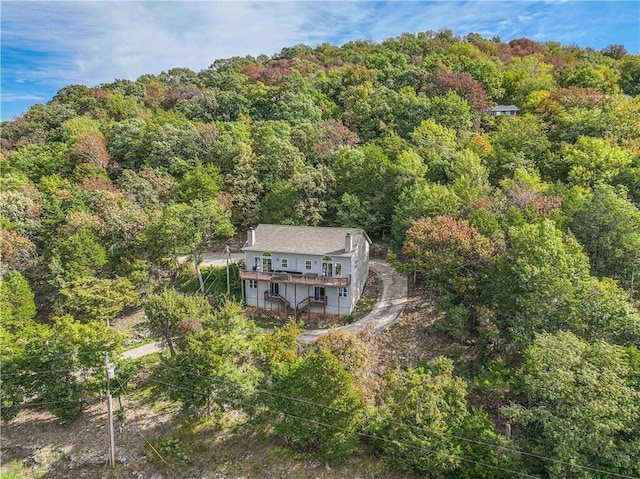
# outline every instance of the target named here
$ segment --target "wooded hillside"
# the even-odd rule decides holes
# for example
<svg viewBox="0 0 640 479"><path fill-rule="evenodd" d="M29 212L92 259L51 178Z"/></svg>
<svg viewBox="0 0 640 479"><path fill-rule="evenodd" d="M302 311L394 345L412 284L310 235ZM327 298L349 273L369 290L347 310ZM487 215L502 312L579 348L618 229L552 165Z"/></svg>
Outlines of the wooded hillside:
<svg viewBox="0 0 640 479"><path fill-rule="evenodd" d="M305 453L331 461L361 453L384 456L390 467L428 477L640 477L640 137L640 57L615 44L601 51L519 38L507 43L473 34L458 38L446 30L404 35L378 43L359 41L342 45L292 46L273 56L221 58L200 73L183 68L97 86L70 85L13 121L1 123L0 235L2 251L2 415L10 418L33 397L63 421L79 415L78 399L102 395L103 351L119 354L123 338L106 324L123 313L144 306L154 336L170 343L171 351L151 377L160 395L190 411L244 411L249 418L271 413L277 433ZM296 324L262 335L234 302L210 303L182 293L194 273L175 261L181 253L198 259L210 246L259 223L363 227L373 239L393 246L389 261L433 298L439 334L455 343L471 345L474 358L440 357L416 366L376 368L371 345L360 338L338 337L300 352L295 343ZM517 105L517 116L490 116L492 105ZM131 376L133 366L122 363L122 381Z"/></svg>

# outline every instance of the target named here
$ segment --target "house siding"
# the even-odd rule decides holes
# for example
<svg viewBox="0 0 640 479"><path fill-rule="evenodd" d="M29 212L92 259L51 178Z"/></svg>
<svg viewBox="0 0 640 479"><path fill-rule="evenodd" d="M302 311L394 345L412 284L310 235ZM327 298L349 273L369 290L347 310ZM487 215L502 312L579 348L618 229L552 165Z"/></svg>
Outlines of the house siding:
<svg viewBox="0 0 640 479"><path fill-rule="evenodd" d="M270 281L244 279L246 305L281 313L287 309L282 302L265 300L265 292L273 292L277 287L277 293L289 303L292 309L289 313L294 314L297 305L314 295L315 287L322 287L321 282L328 277L350 279L349 284L342 287L346 288L346 297L339 297L341 287L331 286L325 286L326 304L311 306L310 311L315 313L338 314L342 316L351 314L364 288L368 273L369 242L363 234L359 241L354 242L354 250L350 254L344 252L322 255L287 253L275 251L259 251L252 248L245 248L245 258L248 275L258 265L257 271L265 272L262 264L268 266L268 262L263 263L264 253L270 253L271 271L293 274L302 281L305 274L318 279L318 284L299 284L298 280L294 283L284 280L279 282L277 275ZM326 255L332 258L330 262L331 275L325 275L328 271L323 269L323 259ZM341 274L337 277L336 264L341 263ZM282 267L282 258L287 258L287 268ZM306 261L311 261L311 269L306 269Z"/></svg>

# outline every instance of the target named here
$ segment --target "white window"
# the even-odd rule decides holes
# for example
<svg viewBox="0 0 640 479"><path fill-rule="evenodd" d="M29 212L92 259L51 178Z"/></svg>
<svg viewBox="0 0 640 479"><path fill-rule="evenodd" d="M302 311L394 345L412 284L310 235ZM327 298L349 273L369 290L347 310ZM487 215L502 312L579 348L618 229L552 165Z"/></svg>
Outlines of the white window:
<svg viewBox="0 0 640 479"><path fill-rule="evenodd" d="M310 260L306 260L305 263L305 269L307 270L311 270L312 268L312 261Z"/></svg>
<svg viewBox="0 0 640 479"><path fill-rule="evenodd" d="M339 297L345 297L345 299L348 295L348 289L346 288L339 288L338 293Z"/></svg>
<svg viewBox="0 0 640 479"><path fill-rule="evenodd" d="M249 288L253 289L257 288L257 280L249 280Z"/></svg>
<svg viewBox="0 0 640 479"><path fill-rule="evenodd" d="M342 275L342 263L335 263L335 276L337 277L341 277Z"/></svg>
<svg viewBox="0 0 640 479"><path fill-rule="evenodd" d="M281 263L281 265L282 269L287 269L288 267L288 258L282 258Z"/></svg>

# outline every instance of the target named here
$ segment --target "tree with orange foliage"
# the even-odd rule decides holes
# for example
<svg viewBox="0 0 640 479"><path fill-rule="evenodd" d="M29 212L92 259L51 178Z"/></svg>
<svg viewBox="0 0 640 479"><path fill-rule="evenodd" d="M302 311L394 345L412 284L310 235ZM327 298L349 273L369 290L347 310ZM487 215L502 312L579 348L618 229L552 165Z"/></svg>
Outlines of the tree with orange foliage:
<svg viewBox="0 0 640 479"><path fill-rule="evenodd" d="M495 249L490 239L479 233L477 229L467 221L459 221L449 216L442 215L431 218L422 218L414 221L407 233L402 252L407 256L414 270L423 274L429 283L436 291L465 303L469 301L469 296L475 297L475 293L485 271L493 259Z"/></svg>

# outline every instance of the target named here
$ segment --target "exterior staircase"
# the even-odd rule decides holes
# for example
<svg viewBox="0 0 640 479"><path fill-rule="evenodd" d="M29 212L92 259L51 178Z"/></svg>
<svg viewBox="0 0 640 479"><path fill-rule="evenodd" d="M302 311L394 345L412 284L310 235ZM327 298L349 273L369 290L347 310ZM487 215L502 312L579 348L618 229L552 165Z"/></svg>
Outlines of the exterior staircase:
<svg viewBox="0 0 640 479"><path fill-rule="evenodd" d="M275 293L271 293L270 291L264 291L264 300L269 302L278 304L278 310L280 311L282 305L285 315L289 315L296 312L295 311L290 302L285 298L279 294Z"/></svg>
<svg viewBox="0 0 640 479"><path fill-rule="evenodd" d="M295 310L296 318L298 314L305 313L310 311L311 307L316 306L325 306L327 303L327 296L321 297L309 296L297 304Z"/></svg>

